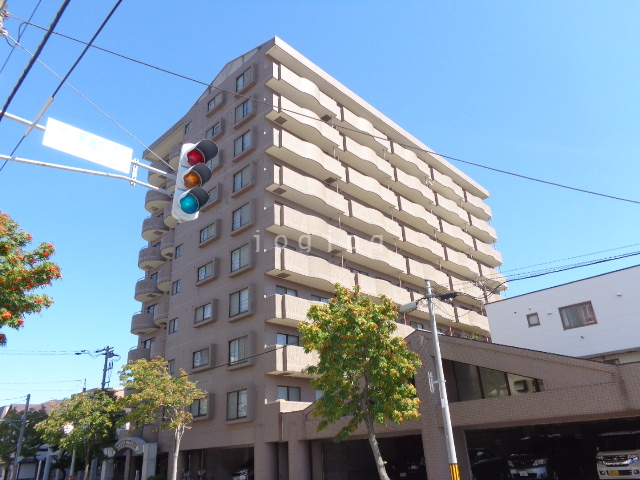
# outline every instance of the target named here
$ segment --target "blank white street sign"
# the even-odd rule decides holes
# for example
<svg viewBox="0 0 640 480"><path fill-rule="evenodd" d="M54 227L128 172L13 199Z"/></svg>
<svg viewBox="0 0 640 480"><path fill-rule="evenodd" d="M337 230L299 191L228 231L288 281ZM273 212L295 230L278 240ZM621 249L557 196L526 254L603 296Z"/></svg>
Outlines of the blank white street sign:
<svg viewBox="0 0 640 480"><path fill-rule="evenodd" d="M129 173L131 165L133 153L132 149L95 135L49 117L47 121L43 139L43 145L84 159L124 173Z"/></svg>

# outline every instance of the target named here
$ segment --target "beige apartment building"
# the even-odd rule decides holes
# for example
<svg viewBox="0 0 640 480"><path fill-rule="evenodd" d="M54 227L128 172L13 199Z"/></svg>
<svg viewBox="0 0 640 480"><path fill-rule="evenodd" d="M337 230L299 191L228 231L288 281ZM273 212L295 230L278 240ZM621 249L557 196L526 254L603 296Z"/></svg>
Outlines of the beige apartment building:
<svg viewBox="0 0 640 480"><path fill-rule="evenodd" d="M199 469L205 479L231 478L231 473L246 461L255 458L255 479L310 479L311 471L300 471L293 454L295 448L282 440L283 413L307 410L318 397L303 369L316 360L299 346L298 322L305 322L308 307L331 297L334 284L359 285L363 293L375 298L385 294L400 306L423 297L425 280L430 280L436 293L463 292L452 302L436 301L436 317L441 334L487 340L490 328L482 306L506 287L504 277L494 269L502 263L500 254L491 246L498 239L492 226L487 191L281 40L276 37L226 64L192 108L151 146L143 158L167 174L176 168L182 143L211 139L219 146L219 154L210 164L214 175L206 186L211 198L195 221L178 224L171 214L171 198L162 192L148 191L144 206L151 215L142 222L143 247L137 264L145 273L135 286L135 299L141 302L141 311L132 317L131 333L138 336L138 346L129 352L129 360L161 356L168 360L171 371L185 370L209 396L191 407L195 418L181 445L180 468L195 478ZM145 430L131 433L132 443L153 442L158 444L160 472L170 445L170 436ZM428 325L427 308L399 317L399 333L405 336ZM129 448L124 475L130 479L141 464ZM170 190L176 181L152 172L149 183Z"/></svg>

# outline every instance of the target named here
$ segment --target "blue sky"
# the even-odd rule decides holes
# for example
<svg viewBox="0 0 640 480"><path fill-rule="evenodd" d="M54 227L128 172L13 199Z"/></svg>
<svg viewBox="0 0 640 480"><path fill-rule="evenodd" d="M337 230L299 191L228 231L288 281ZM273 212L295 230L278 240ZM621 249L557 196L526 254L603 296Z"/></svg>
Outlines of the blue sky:
<svg viewBox="0 0 640 480"><path fill-rule="evenodd" d="M99 46L206 83L212 80L226 62L277 35L436 152L482 165L639 202L640 54L640 2L563 1L408 2L309 1L233 2L124 0L95 42ZM90 389L101 384L103 358L69 353L112 346L122 359L115 362L111 385L117 386L117 373L137 339L129 333L131 317L141 306L133 298L135 282L144 274L137 266L137 253L146 244L140 236L145 190L122 181L9 162L0 173L0 210L7 212L39 241L53 242L64 279L47 290L57 303L40 316L28 317L21 332L9 331L9 346L0 352L0 404L18 403L30 392L34 403L69 396L85 381ZM562 189L457 162L451 162L488 189L505 275L640 251L638 216L640 205ZM66 85L60 90L41 123L49 116L132 148L135 156L178 120L201 94L205 87L97 50L90 50L69 78L69 83L114 120L110 120ZM116 0L71 1L55 31L86 41L91 38ZM37 63L8 108L8 113L32 120L61 81ZM509 284L508 297L638 264L640 255ZM42 132L33 132L16 148L17 157L92 169L100 167L42 146ZM82 45L53 35L39 58L56 73L64 76L82 50ZM0 73L0 102L4 103L29 60L29 55L16 46ZM0 123L0 154L10 155L26 128L5 118ZM63 0L42 1L31 22L47 28ZM30 16L38 0L12 0L8 11L22 20ZM28 26L19 43L34 53L44 31ZM4 22L10 36L17 38L21 21L11 18ZM0 42L0 66L13 50L7 42Z"/></svg>

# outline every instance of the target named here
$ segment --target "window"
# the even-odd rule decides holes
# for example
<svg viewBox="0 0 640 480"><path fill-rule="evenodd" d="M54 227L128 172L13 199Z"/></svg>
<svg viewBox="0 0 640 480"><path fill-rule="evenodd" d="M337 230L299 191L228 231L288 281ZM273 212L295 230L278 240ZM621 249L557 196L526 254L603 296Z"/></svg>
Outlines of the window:
<svg viewBox="0 0 640 480"><path fill-rule="evenodd" d="M149 275L149 279L157 280L158 276L158 272L156 272L154 273Z"/></svg>
<svg viewBox="0 0 640 480"><path fill-rule="evenodd" d="M214 109L219 105L222 103L222 93L218 93L211 101L210 100L207 106L208 111L212 111Z"/></svg>
<svg viewBox="0 0 640 480"><path fill-rule="evenodd" d="M167 361L167 373L171 374L171 375L175 373L175 360L173 359Z"/></svg>
<svg viewBox="0 0 640 480"><path fill-rule="evenodd" d="M252 111L252 99L248 99L236 107L235 112L235 121L236 123L248 116Z"/></svg>
<svg viewBox="0 0 640 480"><path fill-rule="evenodd" d="M200 350L193 353L193 362L192 364L193 368L204 366L209 364L209 348L204 349Z"/></svg>
<svg viewBox="0 0 640 480"><path fill-rule="evenodd" d="M200 243L202 243L210 238L212 238L216 236L216 225L217 224L213 223L200 231Z"/></svg>
<svg viewBox="0 0 640 480"><path fill-rule="evenodd" d="M193 402L190 407L190 412L194 417L199 417L206 416L208 412L208 398L204 398L202 399L198 399Z"/></svg>
<svg viewBox="0 0 640 480"><path fill-rule="evenodd" d="M236 78L236 92L238 92L251 83L252 79L252 70L253 69L249 68L243 72L240 76Z"/></svg>
<svg viewBox="0 0 640 480"><path fill-rule="evenodd" d="M205 136L206 139L210 139L215 136L219 134L221 131L221 124L222 123L218 122L206 131Z"/></svg>
<svg viewBox="0 0 640 480"><path fill-rule="evenodd" d="M539 317L537 313L532 313L534 314L529 314L526 316L529 327L536 326L540 325L540 322Z"/></svg>
<svg viewBox="0 0 640 480"><path fill-rule="evenodd" d="M248 165L238 172L233 176L233 191L234 193L247 186L251 183L251 167L252 166Z"/></svg>
<svg viewBox="0 0 640 480"><path fill-rule="evenodd" d="M236 271L248 265L250 258L250 244L245 244L239 248L232 251L231 254L231 272Z"/></svg>
<svg viewBox="0 0 640 480"><path fill-rule="evenodd" d="M247 150L251 147L251 133L252 132L248 131L239 137L235 139L234 144L234 156L238 156L241 153Z"/></svg>
<svg viewBox="0 0 640 480"><path fill-rule="evenodd" d="M297 297L297 290L291 288L280 286L276 286L276 294L287 295L289 295Z"/></svg>
<svg viewBox="0 0 640 480"><path fill-rule="evenodd" d="M249 288L244 289L230 294L229 314L230 318L239 314L244 313L249 311Z"/></svg>
<svg viewBox="0 0 640 480"><path fill-rule="evenodd" d="M247 389L227 393L227 420L234 420L247 417Z"/></svg>
<svg viewBox="0 0 640 480"><path fill-rule="evenodd" d="M173 295L179 293L181 288L180 281L181 280L177 280L173 282L171 288L171 294Z"/></svg>
<svg viewBox="0 0 640 480"><path fill-rule="evenodd" d="M184 129L184 133L187 134L192 128L192 123L187 123L189 124L185 125Z"/></svg>
<svg viewBox="0 0 640 480"><path fill-rule="evenodd" d="M177 332L178 330L178 318L169 320L168 325L168 334L172 334Z"/></svg>
<svg viewBox="0 0 640 480"><path fill-rule="evenodd" d="M310 296L312 301L315 301L324 303L328 304L329 303L329 299L328 298L315 295L311 294L313 295Z"/></svg>
<svg viewBox="0 0 640 480"><path fill-rule="evenodd" d="M175 247L175 258L178 258L182 256L183 252L183 245L181 244Z"/></svg>
<svg viewBox="0 0 640 480"><path fill-rule="evenodd" d="M300 387L278 386L277 389L277 400L300 401L301 396L300 395Z"/></svg>
<svg viewBox="0 0 640 480"><path fill-rule="evenodd" d="M279 345L286 345L299 346L299 336L295 335L287 334L277 333L277 339L276 344Z"/></svg>
<svg viewBox="0 0 640 480"><path fill-rule="evenodd" d="M248 203L238 209L233 211L232 218L232 230L236 230L249 223L251 219L251 213L250 204Z"/></svg>
<svg viewBox="0 0 640 480"><path fill-rule="evenodd" d="M153 314L155 312L155 308L157 304L155 304L148 306L146 309L146 313L148 313Z"/></svg>
<svg viewBox="0 0 640 480"><path fill-rule="evenodd" d="M418 330L425 330L424 325L421 323L410 321L410 326Z"/></svg>
<svg viewBox="0 0 640 480"><path fill-rule="evenodd" d="M142 347L145 349L150 349L155 340L155 337L143 341L142 343Z"/></svg>
<svg viewBox="0 0 640 480"><path fill-rule="evenodd" d="M229 342L229 363L230 365L246 361L249 353L249 344L248 337L244 336L233 340Z"/></svg>
<svg viewBox="0 0 640 480"><path fill-rule="evenodd" d="M195 309L195 316L194 323L199 323L208 320L212 318L212 303L207 304L199 307Z"/></svg>
<svg viewBox="0 0 640 480"><path fill-rule="evenodd" d="M591 302L584 302L584 303L568 306L559 309L564 329L574 328L597 323L594 311Z"/></svg>
<svg viewBox="0 0 640 480"><path fill-rule="evenodd" d="M217 202L219 198L219 190L218 185L214 185L208 192L209 198L207 204L211 205Z"/></svg>
<svg viewBox="0 0 640 480"><path fill-rule="evenodd" d="M198 268L197 273L197 281L201 281L212 276L213 274L213 262L210 262Z"/></svg>

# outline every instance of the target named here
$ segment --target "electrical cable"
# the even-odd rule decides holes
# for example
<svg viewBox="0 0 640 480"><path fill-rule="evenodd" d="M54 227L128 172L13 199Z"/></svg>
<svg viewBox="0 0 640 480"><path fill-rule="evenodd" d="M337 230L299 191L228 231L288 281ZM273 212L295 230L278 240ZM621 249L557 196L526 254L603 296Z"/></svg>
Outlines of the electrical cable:
<svg viewBox="0 0 640 480"><path fill-rule="evenodd" d="M0 123L7 109L18 90L21 86L43 49L52 34L54 29L71 0L64 0L53 21L47 30L34 55L30 60L27 66L20 77L6 101L3 107L0 111Z"/></svg>
<svg viewBox="0 0 640 480"><path fill-rule="evenodd" d="M29 25L28 23L23 22L18 29L18 41L26 30ZM2 74L12 55L14 51L14 48L12 48L9 53L3 64L0 68L0 74ZM42 0L38 0L38 2L31 13L28 20L30 22L33 17L41 4ZM24 27L24 29L21 28Z"/></svg>
<svg viewBox="0 0 640 480"><path fill-rule="evenodd" d="M533 181L548 185L597 196L636 204L640 204L640 201L601 193L540 179L533 177L479 164L430 150L391 140L385 137L380 137L364 131L344 126L326 122L316 117L292 110L282 108L264 101L257 99L252 100L287 113L300 116L324 123L335 129L340 129L354 132L387 142L390 141L400 146L431 155L436 155L449 160L466 164L527 180ZM127 60L186 80L240 97L249 99L251 97L227 90L169 70L141 61L132 58L104 48L93 45L92 47ZM69 36L54 32L57 35L81 43L85 42ZM29 24L37 28L44 28L31 23Z"/></svg>

